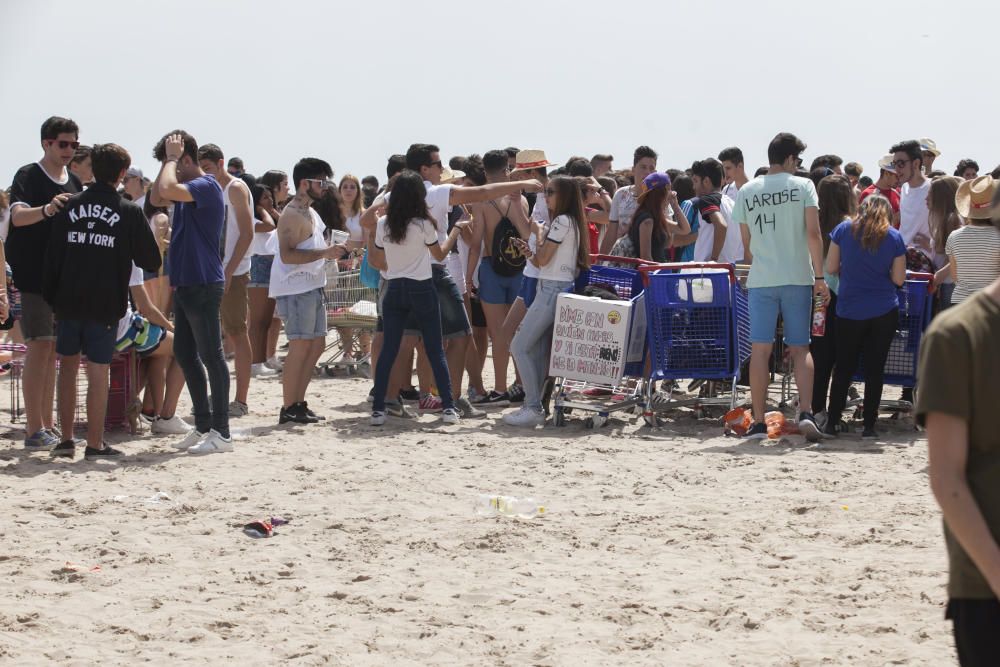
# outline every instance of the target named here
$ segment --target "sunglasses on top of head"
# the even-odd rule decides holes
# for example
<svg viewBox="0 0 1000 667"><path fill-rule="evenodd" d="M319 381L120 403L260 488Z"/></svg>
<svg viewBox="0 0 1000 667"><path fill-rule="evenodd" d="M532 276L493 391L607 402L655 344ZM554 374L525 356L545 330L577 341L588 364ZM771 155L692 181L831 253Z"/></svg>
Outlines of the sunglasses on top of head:
<svg viewBox="0 0 1000 667"><path fill-rule="evenodd" d="M80 145L80 141L53 140L47 140L50 144L54 145L58 145L59 149L73 148L74 150L78 149Z"/></svg>

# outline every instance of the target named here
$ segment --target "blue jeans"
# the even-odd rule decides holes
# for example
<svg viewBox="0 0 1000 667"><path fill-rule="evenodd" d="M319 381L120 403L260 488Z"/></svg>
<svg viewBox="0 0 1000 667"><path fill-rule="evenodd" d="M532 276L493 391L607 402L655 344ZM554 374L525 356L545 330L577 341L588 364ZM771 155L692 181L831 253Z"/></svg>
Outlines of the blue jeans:
<svg viewBox="0 0 1000 667"><path fill-rule="evenodd" d="M543 384L548 374L548 366L558 295L574 284L568 281L556 281L539 279L534 300L526 313L510 347L511 354L520 372L525 393L524 406L540 413L543 411L541 397Z"/></svg>
<svg viewBox="0 0 1000 667"><path fill-rule="evenodd" d="M199 432L204 433L214 429L226 438L230 436L228 409L230 377L223 353L220 310L224 287L218 284L177 287L174 293L175 318L174 355L182 370L194 408L195 426ZM211 407L208 400L207 385L211 385L212 399Z"/></svg>
<svg viewBox="0 0 1000 667"><path fill-rule="evenodd" d="M408 320L417 323L444 409L454 408L450 376L443 346L441 316L437 290L432 279L420 280L398 278L388 280L382 302L383 346L376 366L373 411L385 411L385 396L392 367L397 357L403 334Z"/></svg>

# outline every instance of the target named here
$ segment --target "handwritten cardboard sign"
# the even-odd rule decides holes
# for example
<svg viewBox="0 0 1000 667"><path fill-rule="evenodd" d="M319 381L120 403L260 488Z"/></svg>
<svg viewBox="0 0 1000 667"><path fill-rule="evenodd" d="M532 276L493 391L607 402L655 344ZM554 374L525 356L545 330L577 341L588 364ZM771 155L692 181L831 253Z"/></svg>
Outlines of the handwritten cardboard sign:
<svg viewBox="0 0 1000 667"><path fill-rule="evenodd" d="M644 310L639 318L634 311L642 311L642 301L613 301L570 294L560 294L558 298L550 358L549 375L596 384L615 385L623 378L625 361L637 361L642 359L645 330ZM630 341L630 331L636 332Z"/></svg>

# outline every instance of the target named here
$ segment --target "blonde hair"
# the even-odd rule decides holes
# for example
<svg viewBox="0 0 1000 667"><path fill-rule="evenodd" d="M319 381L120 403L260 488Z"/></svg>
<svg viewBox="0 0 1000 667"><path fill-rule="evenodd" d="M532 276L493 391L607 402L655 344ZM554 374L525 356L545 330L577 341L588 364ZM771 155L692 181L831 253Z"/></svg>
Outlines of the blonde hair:
<svg viewBox="0 0 1000 667"><path fill-rule="evenodd" d="M865 199L861 206L857 220L853 225L853 235L859 242L862 248L874 254L885 238L891 225L892 211L891 205L885 197L878 195L872 195Z"/></svg>
<svg viewBox="0 0 1000 667"><path fill-rule="evenodd" d="M351 205L351 211L344 211L344 218L362 214L364 197L360 181L357 177L351 174L345 174L341 179L338 185L338 194L339 194L345 182L349 181L355 184L357 192L357 197ZM343 197L341 193L341 201Z"/></svg>
<svg viewBox="0 0 1000 667"><path fill-rule="evenodd" d="M957 210L954 197L963 179L952 176L943 176L932 180L927 197L929 212L929 225L933 242L933 248L936 253L944 253L947 239L949 234L963 224Z"/></svg>

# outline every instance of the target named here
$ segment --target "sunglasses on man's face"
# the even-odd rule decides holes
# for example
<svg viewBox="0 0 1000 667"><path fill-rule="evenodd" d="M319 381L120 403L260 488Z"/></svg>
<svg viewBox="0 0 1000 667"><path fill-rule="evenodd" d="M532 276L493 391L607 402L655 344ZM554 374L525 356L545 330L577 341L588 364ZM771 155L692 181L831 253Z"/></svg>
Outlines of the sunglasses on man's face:
<svg viewBox="0 0 1000 667"><path fill-rule="evenodd" d="M913 160L905 159L907 160L894 160L891 164L898 169L905 167L908 163Z"/></svg>
<svg viewBox="0 0 1000 667"><path fill-rule="evenodd" d="M313 183L318 185L322 187L330 187L334 185L334 181L327 179L302 179L309 183Z"/></svg>
<svg viewBox="0 0 1000 667"><path fill-rule="evenodd" d="M436 161L432 162L427 166L441 168L443 169L443 164L441 160Z"/></svg>
<svg viewBox="0 0 1000 667"><path fill-rule="evenodd" d="M81 142L77 141L55 140L49 140L50 145L58 145L58 148L64 150L71 147L75 150L79 148Z"/></svg>

